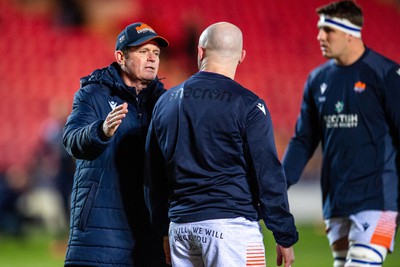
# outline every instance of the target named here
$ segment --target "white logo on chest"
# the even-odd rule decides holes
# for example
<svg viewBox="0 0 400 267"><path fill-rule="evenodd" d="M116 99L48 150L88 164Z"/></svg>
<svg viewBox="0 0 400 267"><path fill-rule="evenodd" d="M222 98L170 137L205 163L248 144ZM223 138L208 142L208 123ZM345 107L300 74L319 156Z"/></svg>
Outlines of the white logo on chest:
<svg viewBox="0 0 400 267"><path fill-rule="evenodd" d="M327 84L326 83L322 83L320 86L321 95L322 94L324 94L327 88Z"/></svg>
<svg viewBox="0 0 400 267"><path fill-rule="evenodd" d="M110 106L112 110L116 108L117 104L117 102L113 101L108 101Z"/></svg>

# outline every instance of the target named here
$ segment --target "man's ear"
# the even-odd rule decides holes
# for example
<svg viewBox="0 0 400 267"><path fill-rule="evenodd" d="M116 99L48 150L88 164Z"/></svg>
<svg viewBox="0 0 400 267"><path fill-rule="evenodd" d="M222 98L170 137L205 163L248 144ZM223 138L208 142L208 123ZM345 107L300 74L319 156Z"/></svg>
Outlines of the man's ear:
<svg viewBox="0 0 400 267"><path fill-rule="evenodd" d="M355 40L359 39L359 38L352 36L354 35L348 34L347 33L347 38L348 42L353 42Z"/></svg>
<svg viewBox="0 0 400 267"><path fill-rule="evenodd" d="M244 50L242 50L240 60L239 58L238 64L242 63L244 60L246 56L246 51Z"/></svg>
<svg viewBox="0 0 400 267"><path fill-rule="evenodd" d="M115 50L114 56L115 54L115 58L118 64L120 65L124 65L125 61L125 58L123 52L121 50L117 50L116 52Z"/></svg>
<svg viewBox="0 0 400 267"><path fill-rule="evenodd" d="M199 61L203 60L205 55L205 48L198 46L198 57Z"/></svg>

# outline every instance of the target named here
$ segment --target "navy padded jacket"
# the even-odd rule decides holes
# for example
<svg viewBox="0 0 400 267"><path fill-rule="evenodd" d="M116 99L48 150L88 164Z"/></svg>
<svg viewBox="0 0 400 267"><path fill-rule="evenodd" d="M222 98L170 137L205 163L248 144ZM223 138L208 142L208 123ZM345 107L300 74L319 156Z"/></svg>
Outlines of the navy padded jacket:
<svg viewBox="0 0 400 267"><path fill-rule="evenodd" d="M72 112L68 118L64 129L63 142L66 149L77 161L71 200L70 234L65 265L115 266L162 266L164 259L162 248L162 237L156 237L149 227L148 213L143 200L142 174L145 139L153 107L156 101L165 91L163 84L157 78L137 96L132 88L127 88L120 77L118 64L113 63L109 67L97 70L90 75L81 79L81 88L75 94ZM129 111L113 137L106 138L101 129L104 120L112 108L123 103L127 102Z"/></svg>

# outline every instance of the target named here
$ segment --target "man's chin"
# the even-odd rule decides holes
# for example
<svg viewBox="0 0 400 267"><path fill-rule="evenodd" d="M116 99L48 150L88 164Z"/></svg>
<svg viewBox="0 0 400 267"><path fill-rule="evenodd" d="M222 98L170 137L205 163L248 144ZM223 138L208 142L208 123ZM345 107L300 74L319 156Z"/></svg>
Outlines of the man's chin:
<svg viewBox="0 0 400 267"><path fill-rule="evenodd" d="M324 58L328 59L332 59L333 58L332 55L331 55L327 53L323 52L322 55Z"/></svg>
<svg viewBox="0 0 400 267"><path fill-rule="evenodd" d="M157 76L152 76L150 77L145 77L141 79L141 82L144 84L148 84L153 81L156 77Z"/></svg>
<svg viewBox="0 0 400 267"><path fill-rule="evenodd" d="M146 75L141 79L144 80L151 81L155 79L157 76L156 74L152 74L150 75Z"/></svg>

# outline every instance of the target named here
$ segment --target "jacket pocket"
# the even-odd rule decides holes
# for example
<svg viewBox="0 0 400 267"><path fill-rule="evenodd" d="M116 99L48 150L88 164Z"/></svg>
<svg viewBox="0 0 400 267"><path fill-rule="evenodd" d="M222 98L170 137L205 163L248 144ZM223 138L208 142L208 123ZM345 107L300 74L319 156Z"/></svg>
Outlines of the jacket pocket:
<svg viewBox="0 0 400 267"><path fill-rule="evenodd" d="M88 194L81 212L80 220L79 225L79 229L83 231L85 230L90 213L91 210L93 205L96 193L98 188L98 184L97 182L93 182L93 183L89 190Z"/></svg>

